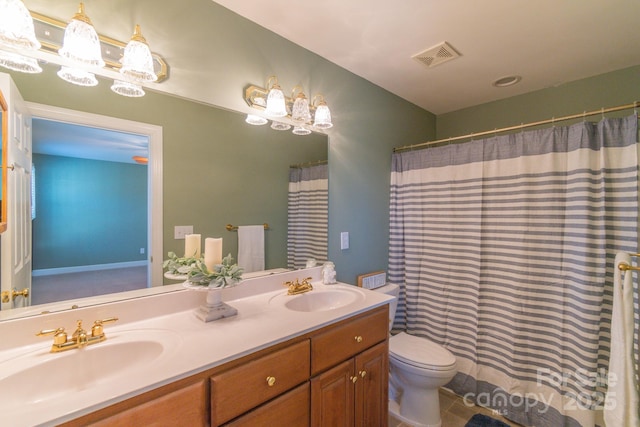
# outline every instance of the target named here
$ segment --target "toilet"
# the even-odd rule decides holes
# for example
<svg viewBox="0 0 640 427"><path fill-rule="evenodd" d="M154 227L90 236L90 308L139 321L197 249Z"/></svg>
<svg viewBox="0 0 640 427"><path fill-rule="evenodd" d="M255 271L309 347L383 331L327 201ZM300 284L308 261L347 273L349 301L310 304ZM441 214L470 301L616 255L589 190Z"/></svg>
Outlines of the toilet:
<svg viewBox="0 0 640 427"><path fill-rule="evenodd" d="M448 383L457 372L455 356L445 348L428 339L411 335L403 332L391 337L389 343L389 412L395 418L416 427L440 427L441 425L438 388ZM399 292L399 286L395 284L388 284L374 290L396 297L390 304L389 311L390 322L389 326L391 330L396 309Z"/></svg>

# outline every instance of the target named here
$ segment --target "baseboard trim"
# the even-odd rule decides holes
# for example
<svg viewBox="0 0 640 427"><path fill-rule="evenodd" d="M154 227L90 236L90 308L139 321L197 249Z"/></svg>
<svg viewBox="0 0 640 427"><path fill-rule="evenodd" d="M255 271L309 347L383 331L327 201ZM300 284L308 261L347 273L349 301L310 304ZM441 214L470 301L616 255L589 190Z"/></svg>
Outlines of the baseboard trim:
<svg viewBox="0 0 640 427"><path fill-rule="evenodd" d="M32 270L32 276L43 276L64 274L103 270L146 266L148 262L145 260L140 261L135 261L115 263L79 266L44 269Z"/></svg>

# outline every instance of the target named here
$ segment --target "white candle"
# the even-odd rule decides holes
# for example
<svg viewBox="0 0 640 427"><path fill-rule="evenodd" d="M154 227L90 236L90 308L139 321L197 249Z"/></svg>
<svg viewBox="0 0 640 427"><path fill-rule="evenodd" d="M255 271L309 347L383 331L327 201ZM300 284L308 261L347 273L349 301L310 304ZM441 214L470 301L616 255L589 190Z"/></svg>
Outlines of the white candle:
<svg viewBox="0 0 640 427"><path fill-rule="evenodd" d="M190 257L196 258L200 258L201 254L201 234L189 234L185 236L185 257L189 258Z"/></svg>
<svg viewBox="0 0 640 427"><path fill-rule="evenodd" d="M221 264L222 258L222 238L205 238L205 244L204 261L206 266L209 271L213 271L213 267L217 264Z"/></svg>

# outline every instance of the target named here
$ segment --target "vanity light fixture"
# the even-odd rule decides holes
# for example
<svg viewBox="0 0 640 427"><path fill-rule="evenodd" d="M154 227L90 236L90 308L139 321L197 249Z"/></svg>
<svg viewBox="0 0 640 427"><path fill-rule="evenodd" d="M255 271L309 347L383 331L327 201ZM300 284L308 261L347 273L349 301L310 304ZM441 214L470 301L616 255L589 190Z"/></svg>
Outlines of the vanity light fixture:
<svg viewBox="0 0 640 427"><path fill-rule="evenodd" d="M143 85L150 82L158 82L167 78L167 64L162 58L150 51L147 41L142 35L139 25L135 25L133 35L127 44L98 34L84 10L84 4L80 2L78 11L68 23L33 12L28 11L21 0L0 0L0 66L23 72L34 73L43 71L37 61L47 62L61 66L58 75L65 80L81 86L94 86L98 84L96 74L115 80L110 88L117 94L130 97L145 96Z"/></svg>
<svg viewBox="0 0 640 427"><path fill-rule="evenodd" d="M293 124L293 133L297 135L308 135L314 130L326 130L333 126L331 114L323 95L319 94L315 95L310 103L300 85L294 86L290 97L285 97L275 75L267 80L267 89L253 85L248 86L245 90L245 100L250 107L263 110L265 116L274 117L278 114L278 119L273 121L271 128L278 130L289 130ZM253 125L261 125L269 122L266 118L253 114L248 114L246 122ZM279 101L276 108L271 101L276 99Z"/></svg>
<svg viewBox="0 0 640 427"><path fill-rule="evenodd" d="M35 59L21 55L15 52L6 51L4 48L32 51L38 50L41 46L35 35L34 25L33 20L27 9L21 0L0 0L0 66L16 71L28 73L38 73L43 71Z"/></svg>
<svg viewBox="0 0 640 427"><path fill-rule="evenodd" d="M72 18L65 29L63 43L62 47L58 50L59 55L69 60L72 65L68 66L62 66L58 74L62 79L71 83L82 86L96 86L98 82L94 74L86 69L88 67L102 67L106 64L102 58L99 39L96 31L90 19L85 13L84 9L84 5L81 1L78 11Z"/></svg>

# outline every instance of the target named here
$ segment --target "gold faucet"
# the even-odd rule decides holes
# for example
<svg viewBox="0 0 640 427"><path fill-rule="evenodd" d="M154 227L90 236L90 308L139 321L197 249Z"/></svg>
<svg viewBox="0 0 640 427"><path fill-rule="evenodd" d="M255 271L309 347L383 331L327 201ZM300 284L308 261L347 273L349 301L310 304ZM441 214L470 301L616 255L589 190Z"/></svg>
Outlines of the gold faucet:
<svg viewBox="0 0 640 427"><path fill-rule="evenodd" d="M106 337L103 328L103 324L118 321L117 317L113 317L105 319L96 320L93 325L89 334L83 329L81 320L77 321L76 329L70 338L63 327L47 330L42 330L35 335L37 336L54 335L53 344L51 348L52 353L65 351L76 348L81 348L106 340Z"/></svg>
<svg viewBox="0 0 640 427"><path fill-rule="evenodd" d="M307 292L313 290L313 287L309 281L312 279L309 277L303 280L301 284L297 278L295 282L291 281L285 282L284 285L288 287L287 295L295 295Z"/></svg>

